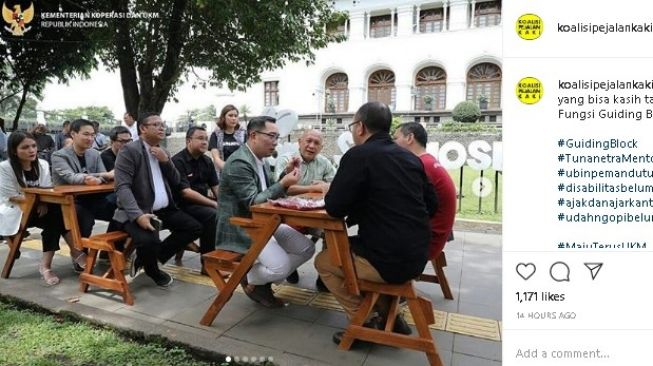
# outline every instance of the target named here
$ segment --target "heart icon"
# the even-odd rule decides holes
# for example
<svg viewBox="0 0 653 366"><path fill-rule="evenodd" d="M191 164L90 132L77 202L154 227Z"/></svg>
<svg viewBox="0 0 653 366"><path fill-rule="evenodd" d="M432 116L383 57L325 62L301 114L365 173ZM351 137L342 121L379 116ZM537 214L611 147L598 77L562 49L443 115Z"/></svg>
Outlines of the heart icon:
<svg viewBox="0 0 653 366"><path fill-rule="evenodd" d="M522 277L524 280L528 280L536 271L536 266L532 263L519 263L516 267L516 271L520 277Z"/></svg>

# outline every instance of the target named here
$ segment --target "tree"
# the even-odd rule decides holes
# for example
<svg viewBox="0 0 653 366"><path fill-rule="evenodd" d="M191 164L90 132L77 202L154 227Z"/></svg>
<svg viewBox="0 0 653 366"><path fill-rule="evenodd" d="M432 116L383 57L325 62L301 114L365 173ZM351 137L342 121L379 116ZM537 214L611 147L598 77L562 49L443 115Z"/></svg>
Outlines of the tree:
<svg viewBox="0 0 653 366"><path fill-rule="evenodd" d="M97 43L92 41L82 32L76 28L42 28L37 18L30 23L31 29L22 36L13 36L3 31L0 41L0 54L4 55L0 65L0 83L3 87L0 91L0 103L16 95L21 96L13 118L13 129L16 129L24 107L30 93L39 98L46 83L55 80L63 82L76 75L88 76L89 72L96 66L97 60L94 56ZM93 1L89 0L81 0L73 2L38 2L38 13L59 11L70 12L80 12Z"/></svg>
<svg viewBox="0 0 653 366"><path fill-rule="evenodd" d="M112 111L106 106L87 106L85 107L80 107L57 110L46 111L44 112L46 120L51 121L58 125L60 125L66 120L72 121L76 119L83 118L93 121L99 122L102 127L114 127L116 119Z"/></svg>
<svg viewBox="0 0 653 366"><path fill-rule="evenodd" d="M204 68L210 71L210 79L200 79L192 87L225 84L231 89L243 88L257 82L262 71L281 67L287 62L296 62L305 59L309 62L314 60L314 50L325 46L330 42L344 39L341 35L334 35L326 33L326 25L333 14L326 0L259 1L198 0L113 0L105 3L104 10L112 10L121 13L154 14L153 18L144 20L118 19L110 22L111 44L104 48L100 56L110 69L119 70L126 110L135 116L144 111L161 112L166 102L174 96L178 86L192 75L197 75L196 68Z"/></svg>

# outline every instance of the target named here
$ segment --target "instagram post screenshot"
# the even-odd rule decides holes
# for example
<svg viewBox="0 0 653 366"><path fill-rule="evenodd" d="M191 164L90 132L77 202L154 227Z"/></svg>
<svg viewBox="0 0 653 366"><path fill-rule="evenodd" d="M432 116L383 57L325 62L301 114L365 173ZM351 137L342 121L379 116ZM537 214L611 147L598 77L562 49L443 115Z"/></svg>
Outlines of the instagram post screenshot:
<svg viewBox="0 0 653 366"><path fill-rule="evenodd" d="M653 217L653 108L653 22L648 1L548 0L0 0L0 365L246 365L645 366L653 333L649 312L653 303L648 287Z"/></svg>

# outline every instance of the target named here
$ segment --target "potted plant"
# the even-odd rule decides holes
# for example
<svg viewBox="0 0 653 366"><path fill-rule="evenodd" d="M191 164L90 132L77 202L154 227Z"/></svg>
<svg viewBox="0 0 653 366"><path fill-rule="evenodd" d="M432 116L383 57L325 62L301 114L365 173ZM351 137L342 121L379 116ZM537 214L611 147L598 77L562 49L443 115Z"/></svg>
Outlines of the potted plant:
<svg viewBox="0 0 653 366"><path fill-rule="evenodd" d="M432 107L433 97L429 95L426 95L422 97L424 104L424 109L427 110L432 110Z"/></svg>
<svg viewBox="0 0 653 366"><path fill-rule="evenodd" d="M482 110L486 110L488 106L488 98L484 95L480 95L478 99L479 103L479 108Z"/></svg>

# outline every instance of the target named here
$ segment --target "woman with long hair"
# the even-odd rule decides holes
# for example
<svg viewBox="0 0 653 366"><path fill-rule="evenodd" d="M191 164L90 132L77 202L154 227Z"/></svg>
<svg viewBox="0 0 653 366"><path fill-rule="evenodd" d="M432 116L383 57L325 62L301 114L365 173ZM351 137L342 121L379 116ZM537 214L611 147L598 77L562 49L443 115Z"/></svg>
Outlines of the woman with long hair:
<svg viewBox="0 0 653 366"><path fill-rule="evenodd" d="M36 138L30 133L18 131L12 133L8 140L8 160L0 162L0 205L12 205L25 199L20 189L30 187L52 187L49 164L44 160L38 158ZM39 267L39 271L45 283L50 286L58 284L60 280L52 270L51 266L55 251L59 250L59 240L62 235L69 246L75 268L84 267L85 263L85 254L72 246L72 238L70 234L65 228L61 208L57 204L39 203L33 210L28 220L28 227L38 227L42 229L41 235L43 248L43 255Z"/></svg>
<svg viewBox="0 0 653 366"><path fill-rule="evenodd" d="M238 114L238 109L233 105L229 104L224 107L221 112L217 122L218 127L211 135L209 143L209 148L218 176L223 167L225 162L233 152L237 150L240 146L244 144L246 139L246 133L245 128L240 125Z"/></svg>

